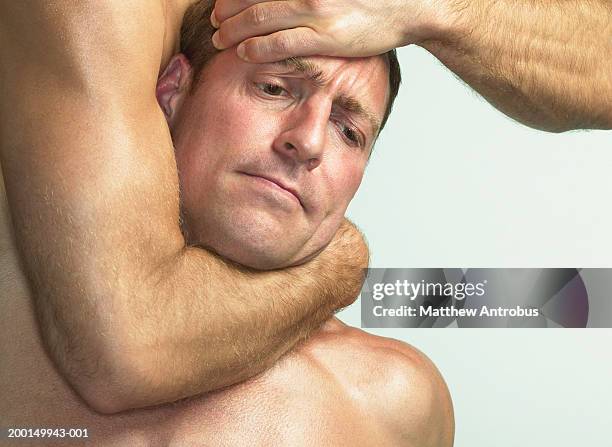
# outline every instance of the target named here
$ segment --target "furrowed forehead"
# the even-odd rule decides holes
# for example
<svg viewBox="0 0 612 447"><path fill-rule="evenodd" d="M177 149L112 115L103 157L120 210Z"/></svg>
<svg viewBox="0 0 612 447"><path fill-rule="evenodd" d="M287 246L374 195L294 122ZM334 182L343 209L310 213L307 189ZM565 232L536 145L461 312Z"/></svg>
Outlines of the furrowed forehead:
<svg viewBox="0 0 612 447"><path fill-rule="evenodd" d="M323 86L330 81L325 75L323 70L314 62L304 58L294 57L277 62L277 64L285 68L302 74L309 80L318 86Z"/></svg>

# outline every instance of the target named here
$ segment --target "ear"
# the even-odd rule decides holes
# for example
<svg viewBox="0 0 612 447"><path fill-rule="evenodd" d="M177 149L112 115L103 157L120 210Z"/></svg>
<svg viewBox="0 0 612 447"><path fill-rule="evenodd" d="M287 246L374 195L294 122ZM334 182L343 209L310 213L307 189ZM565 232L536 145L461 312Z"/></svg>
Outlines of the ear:
<svg viewBox="0 0 612 447"><path fill-rule="evenodd" d="M184 55L179 53L172 57L172 58L159 78L157 82L156 93L157 100L163 112L170 127L174 124L183 101L191 86L192 76L192 70L190 62Z"/></svg>

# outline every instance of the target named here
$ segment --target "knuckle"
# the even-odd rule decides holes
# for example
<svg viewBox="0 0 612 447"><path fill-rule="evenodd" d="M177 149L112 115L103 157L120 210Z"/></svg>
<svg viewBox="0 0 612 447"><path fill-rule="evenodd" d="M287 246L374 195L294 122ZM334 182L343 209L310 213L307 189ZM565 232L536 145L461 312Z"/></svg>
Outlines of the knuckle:
<svg viewBox="0 0 612 447"><path fill-rule="evenodd" d="M287 2L282 2L276 5L274 9L275 13L275 17L281 18L299 14L299 11L294 4Z"/></svg>
<svg viewBox="0 0 612 447"><path fill-rule="evenodd" d="M267 19L267 15L265 9L259 5L255 5L249 9L249 15L248 19L251 24L257 26L265 23Z"/></svg>
<svg viewBox="0 0 612 447"><path fill-rule="evenodd" d="M217 37L220 44L223 45L229 42L229 35L228 30L226 26L222 26L218 29L217 33Z"/></svg>
<svg viewBox="0 0 612 447"><path fill-rule="evenodd" d="M314 37L311 32L306 31L301 34L299 41L300 42L300 46L307 50L309 50L316 49L317 45Z"/></svg>
<svg viewBox="0 0 612 447"><path fill-rule="evenodd" d="M275 40L274 45L274 49L282 53L288 53L291 48L291 40L288 36L284 35L279 35Z"/></svg>
<svg viewBox="0 0 612 447"><path fill-rule="evenodd" d="M249 39L249 40L245 42L244 48L246 57L251 61L258 61L262 53L265 53L266 45L265 39L259 38Z"/></svg>
<svg viewBox="0 0 612 447"><path fill-rule="evenodd" d="M217 18L217 19L221 21L227 18L227 9L226 2L223 0L217 0L214 5L214 11Z"/></svg>
<svg viewBox="0 0 612 447"><path fill-rule="evenodd" d="M302 0L304 5L308 10L313 11L317 11L322 5L322 4L321 0Z"/></svg>

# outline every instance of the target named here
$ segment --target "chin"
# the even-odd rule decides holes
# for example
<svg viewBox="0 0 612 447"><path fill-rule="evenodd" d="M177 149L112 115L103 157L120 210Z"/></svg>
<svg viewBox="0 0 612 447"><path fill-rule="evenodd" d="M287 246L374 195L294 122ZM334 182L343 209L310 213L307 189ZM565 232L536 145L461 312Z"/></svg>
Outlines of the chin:
<svg viewBox="0 0 612 447"><path fill-rule="evenodd" d="M315 250L311 250L310 240L312 236L308 226L294 220L280 217L272 213L262 211L253 207L238 206L220 208L223 212L201 212L196 219L186 218L186 233L190 244L207 248L222 257L234 263L257 270L276 270L305 262L313 256Z"/></svg>
<svg viewBox="0 0 612 447"><path fill-rule="evenodd" d="M285 236L270 235L270 233L250 231L238 231L235 226L226 231L199 231L189 236L189 244L206 248L227 260L245 267L258 270L271 270L280 269L302 263L313 256L303 255L303 245L297 244L295 240L287 237L287 232L283 232Z"/></svg>
<svg viewBox="0 0 612 447"><path fill-rule="evenodd" d="M209 248L222 257L232 262L248 268L259 270L273 270L285 268L296 264L295 257L290 254L284 252L277 247L274 248L257 246L245 241L235 244L227 242L223 244L215 244Z"/></svg>
<svg viewBox="0 0 612 447"><path fill-rule="evenodd" d="M315 249L311 248L310 246L302 245L297 250L289 244L286 239L284 244L279 244L279 239L269 239L262 243L257 243L253 240L249 240L239 239L232 242L228 239L224 239L225 244L212 244L207 247L225 259L242 266L257 270L276 270L303 264L311 260L315 257L326 247L328 242Z"/></svg>
<svg viewBox="0 0 612 447"><path fill-rule="evenodd" d="M256 270L264 271L268 271L286 268L292 265L290 261L267 258L260 256L246 256L239 260L228 258L226 258L242 266Z"/></svg>

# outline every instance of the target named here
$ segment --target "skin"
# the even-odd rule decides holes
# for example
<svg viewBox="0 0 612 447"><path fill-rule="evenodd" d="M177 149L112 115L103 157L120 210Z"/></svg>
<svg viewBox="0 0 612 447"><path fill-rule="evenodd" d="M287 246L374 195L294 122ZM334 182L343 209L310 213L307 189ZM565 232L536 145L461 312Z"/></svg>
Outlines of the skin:
<svg viewBox="0 0 612 447"><path fill-rule="evenodd" d="M179 226L179 181L169 130L155 96L158 73L175 51L180 19L189 3L136 1L84 2L77 9L69 0L52 3L0 2L0 58L4 61L0 69L0 131L3 137L0 153L15 242L21 253L21 273L28 277L42 341L53 363L82 399L98 412L110 413L168 402L235 384L264 371L329 318L335 310L352 302L358 294L368 253L360 235L345 222L326 250L306 265L268 273L244 270L186 241ZM8 280L1 285L10 297L15 284ZM4 314L16 311L9 303L2 303ZM145 12L134 15L134 8Z"/></svg>
<svg viewBox="0 0 612 447"><path fill-rule="evenodd" d="M561 131L581 127L610 128L612 120L607 100L610 96L610 59L602 56L610 53L609 25L610 5L603 1L577 2L560 2L544 5L528 1L517 3L481 1L472 2L440 1L431 4L416 2L376 2L380 9L372 8L365 2L352 2L351 17L361 17L356 23L343 15L342 0L322 2L283 2L296 7L307 6L306 23L313 32L301 39L293 39L285 32L282 39L273 30L287 30L286 14L262 32L259 26L268 20L260 11L252 16L265 19L227 28L226 35L241 30L236 42L246 38L274 32L269 37L245 43L245 54L250 60L282 58L311 52L363 56L373 41L378 47L372 54L383 51L377 42L383 42L384 49L415 42L428 49L499 109L528 125L552 131ZM175 51L177 30L182 6L169 3L164 23L174 25L146 42L164 41L164 46L147 61L161 69ZM58 54L48 40L57 33L32 30L29 39L18 39L17 52L2 47L3 55L26 54L28 42L36 41L37 32L45 36L45 45L39 45L37 57L27 60L37 74L49 72L32 61L45 61ZM11 83L4 77L0 86L16 86L24 98L28 85L53 86L55 82L80 79L72 73L54 67L59 76L44 83L25 82L30 78L19 72ZM259 2L219 0L218 5L229 5L225 13L217 11L222 30L223 22ZM162 396L194 393L194 384L178 380L178 388L169 393L163 386L155 390ZM10 21L15 15L3 14L5 35L12 30L22 36L24 27L14 31ZM95 345L95 341L80 333L74 344ZM169 377L183 372L183 368L174 368L159 375ZM16 169L11 175L15 184L26 177ZM99 77L89 87L112 85ZM43 222L63 223L43 214L38 214ZM61 67L80 67L86 72L85 66L74 62ZM10 128L18 128L12 109ZM81 41L59 33L67 38L61 44ZM198 371L198 367L185 363L186 371ZM84 365L71 364L75 371L82 372ZM89 63L95 62L95 52L88 53ZM114 59L124 54L120 51L110 51ZM159 32L160 28L149 23L147 29ZM304 32L301 26L293 26L291 32ZM8 105L17 103L8 91ZM92 31L95 21L82 28ZM54 309L60 316L69 309ZM176 337L190 344L193 339ZM377 39L364 38L376 32ZM42 111L40 122L49 117ZM91 116L92 122L99 118L99 113ZM231 45L221 37L221 45ZM227 277L228 282L235 283L235 278ZM122 66L130 66L129 57ZM269 7L280 2L267 2ZM66 124L74 122L72 115ZM389 16L395 19L391 26ZM60 97L66 98L65 89Z"/></svg>
<svg viewBox="0 0 612 447"><path fill-rule="evenodd" d="M214 41L219 49L238 45L237 52L249 60L259 62L282 59L288 56L319 54L352 57L379 54L392 48L413 44L421 46L429 51L498 109L522 123L540 129L555 132L584 128L612 129L612 59L607 55L612 54L612 6L608 0L583 0L567 2L542 2L538 0L416 0L384 0L373 2L365 0L299 0L277 1L247 0L218 0L211 21L220 27Z"/></svg>
<svg viewBox="0 0 612 447"><path fill-rule="evenodd" d="M191 238L238 263L257 268L275 268L302 263L329 243L344 218L344 214L360 183L378 128L384 114L388 96L388 70L383 59L378 57L361 59L311 58L305 61L311 69L321 73L321 79L315 81L295 67L282 64L250 64L240 61L232 50L216 56L205 70L203 83L191 94L187 94L191 86L191 70L185 57L175 57L160 82L166 88L158 96L170 122L180 176L185 223ZM369 113L369 117L345 106L348 97ZM168 78L177 79L174 92L169 86ZM294 192L289 191L266 179L271 179ZM180 105L180 110L174 110L172 105Z"/></svg>
<svg viewBox="0 0 612 447"><path fill-rule="evenodd" d="M138 215L134 207L120 202L110 214L117 217L119 227L134 228L134 232L103 240L88 241L86 234L107 234L108 230L93 222L91 227L85 226L71 240L71 250L75 251L74 240L84 248L98 244L96 254L109 253L111 259L123 258L121 263L105 270L94 264L83 277L94 279L81 284L66 276L65 272L87 265L82 258L67 256L56 271L48 271L49 263L36 261L59 253L68 246L66 227L73 230L70 212L56 219L52 212L33 212L44 222L54 222L52 237L28 242L25 232L21 231L22 250L29 250L26 259L34 290L54 290L40 308L41 326L55 362L93 404L110 411L170 400L241 380L266 368L325 319L339 303L332 303L320 313L320 296L353 297L359 286L340 290L319 290L318 298L291 309L276 302L273 308L285 311L280 321L288 323L283 327L265 325L273 329L263 335L255 323L271 313L268 307L256 309L235 328L232 338L240 349L225 350L211 340L223 338L229 329L226 324L210 319L210 315L223 315L223 322L235 320L236 312L222 314L224 310L241 308L241 294L262 293L278 280L259 276L247 278L200 251L184 250L185 242L175 226L177 203L176 192L166 191L166 195L155 192L151 197L166 197L164 204L156 209L167 219L159 228L138 228L138 217L151 212L151 206ZM597 57L608 52L609 39L592 39L609 31L604 22L610 7L596 1L585 3L577 10L574 4L559 4L534 17L534 5L525 1L520 8L498 7L482 2L470 2L469 6L454 2L375 3L355 2L349 10L341 1L281 2L291 11L275 9L276 15L266 13L266 8L280 2L239 1L219 0L215 16L221 27L218 36L223 45L229 45L236 30L241 30L236 42L248 35L257 36L262 25L267 33L276 28L282 32L245 41L245 54L252 60L285 57L288 53L301 54L312 52L351 55L381 51L391 46L415 42L427 47L502 110L523 121L541 128L560 130L575 127L578 120L585 126L609 126L609 108L604 100L609 96L609 58ZM160 11L153 7L143 8L150 14L140 17L148 34L137 42L164 43L154 49L138 48L132 58L120 44L129 40L136 25L125 24L121 28L127 35L120 40L115 29L106 39L109 43L105 49L87 48L79 28L72 30L70 20L61 23L65 30L55 32L52 25L29 31L29 39L21 39L29 21L19 19L24 11L5 1L4 28L4 61L18 60L30 50L37 56L29 59L29 69L50 78L46 82L31 81L30 85L44 85L51 100L46 106L53 111L52 89L59 81L88 86L90 94L114 86L118 104L122 104L121 93L133 99L144 79L151 83L151 66L161 70L176 51L178 31L187 2L162 2ZM195 313L198 317L179 334L157 330L168 315L193 314L199 300L216 292L207 284L193 280L202 276L223 278L216 283L238 285L227 305L212 311ZM98 330L88 331L92 319L81 315L101 315L95 294L105 284L105 294L116 294L119 287L107 287L117 280L116 271L121 272L121 287L132 295L137 292L142 298L121 311L122 322L95 321ZM145 332L155 336L140 339L131 334L122 334L115 339L98 337L102 333L117 334L116 328L129 327L143 309L136 313L134 305L185 290L182 299L162 300L164 313L145 308L144 314L152 317ZM179 368L157 370L146 357L141 358L142 371L136 373L126 366L134 352L145 352L150 345L169 346L163 357L182 364ZM133 62L136 52L143 62L141 78L132 85L109 82L104 76L117 79L116 74L109 73L107 60L123 57L134 75L139 72ZM20 86L7 90L6 104L20 103L10 95L15 91L26 92L28 75L21 68L8 71L2 86ZM123 384L117 389L111 388L92 372L91 359L102 359L107 369L115 372L114 383ZM298 26L286 31L286 18L298 13L314 33L307 39L292 39L289 34L305 30ZM144 382L138 376L152 368L161 381L168 376L168 382L132 395L130 390L139 390ZM141 250L132 250L136 258L117 256L115 247L124 246L122 240L143 241ZM144 275L165 286L154 291L135 287L136 280ZM137 107L152 108L150 97L147 105L131 103L137 126L144 129L143 116L151 117L151 111L134 112ZM161 171L170 185L178 183L172 173L172 161L161 156ZM98 24L88 10L87 18L79 17L75 22L85 30L95 29ZM82 197L53 198L61 204L78 203L93 203L85 190ZM23 164L16 160L9 183L21 185ZM82 314L74 314L70 298L81 304L82 291L90 291ZM172 238L150 246L147 234L172 234ZM78 46L43 38L49 35L73 36L67 42L81 42ZM10 110L8 128L20 129L19 115ZM32 203L26 188L22 199L15 185L14 202ZM14 209L13 213L25 223L31 211ZM215 366L205 370L197 360L203 351L208 356L206 364ZM103 109L91 112L91 120L106 116ZM158 142L168 138L163 132L150 133ZM345 244L358 254L359 239ZM101 70L90 70L99 52ZM578 37L589 40L588 51L578 44ZM278 337L291 328L300 329L288 337ZM304 289L313 291L321 282L303 285ZM557 35L574 29L571 40ZM97 395L112 396L111 402L100 402ZM45 252L42 248L50 239L57 242ZM121 352L126 340L135 342L134 346ZM536 20L513 20L517 13ZM363 260L348 258L346 262L364 265ZM178 269L167 259L184 261ZM75 104L73 113L78 116L83 105ZM321 263L318 271L328 273L328 265ZM144 265L145 271L132 272L135 265ZM78 76L88 73L92 76L84 83ZM57 97L66 98L65 90L58 89ZM577 60L582 70L570 70ZM74 123L71 117L56 127ZM140 141L135 133L125 141ZM98 184L90 193L95 197L100 188ZM61 315L65 318L54 321L50 315ZM32 147L49 143L30 141ZM304 313L311 316L302 327ZM281 297L288 288L283 285L279 291ZM517 57L526 62L519 65L514 63ZM74 96L68 96L69 102L79 102ZM109 213L102 208L99 212L108 218ZM375 32L378 39L365 39ZM308 271L299 278L308 278L312 271ZM134 225L125 217L134 215ZM338 255L330 251L330 259L336 259ZM240 366L226 370L229 363ZM539 45L530 47L527 43L536 41ZM283 280L293 282L295 274ZM522 37L508 40L505 35ZM212 328L203 334L202 326ZM126 401L113 403L120 396ZM329 284L341 284L334 278ZM135 5L127 4L128 13ZM101 20L108 20L108 10ZM179 361L176 352L184 353ZM116 301L126 302L120 295ZM39 35L43 44L36 43ZM72 67L74 74L64 67Z"/></svg>
<svg viewBox="0 0 612 447"><path fill-rule="evenodd" d="M446 386L435 367L423 354L403 343L369 335L333 320L265 373L232 388L168 405L116 415L98 415L81 400L44 353L25 276L20 267L4 191L2 191L1 261L6 312L1 319L2 341L17 338L17 342L0 344L3 363L12 365L0 375L2 426L54 426L87 428L94 445L190 445L204 442L213 445L369 445L452 446L453 428L452 407ZM340 108L336 102L339 95L353 95L379 119L383 116L387 97L387 69L381 57L356 60L313 58L328 81L316 86L304 76L280 68L241 63L231 50L220 54L206 71L204 84L190 95L191 75L189 64L180 55L172 60L157 84L157 97L173 132L185 200L185 214L210 213L233 213L230 220L209 223L205 231L232 232L234 223L274 242L276 225L283 232L300 223L308 237L297 241L314 252L329 241L340 224L342 214L359 183L375 133L370 123ZM248 156L276 169L290 167L299 177L298 190L316 190L317 202L304 198L305 210L284 192L241 174L244 165L234 162ZM202 205L198 189L190 185L203 182L225 200ZM363 146L357 148L345 133L348 120L364 135ZM244 255L240 244L234 254L231 247L220 247L213 241L210 247L235 259ZM287 86L286 94L270 88L271 84ZM235 208L233 202L250 207L247 214ZM273 262L284 262L285 254L273 255ZM255 251L270 245L265 240L251 249ZM261 220L269 223L264 232L260 230ZM233 130L238 125L242 129L239 138ZM199 234L186 221L190 234ZM215 230L214 225L227 227Z"/></svg>

